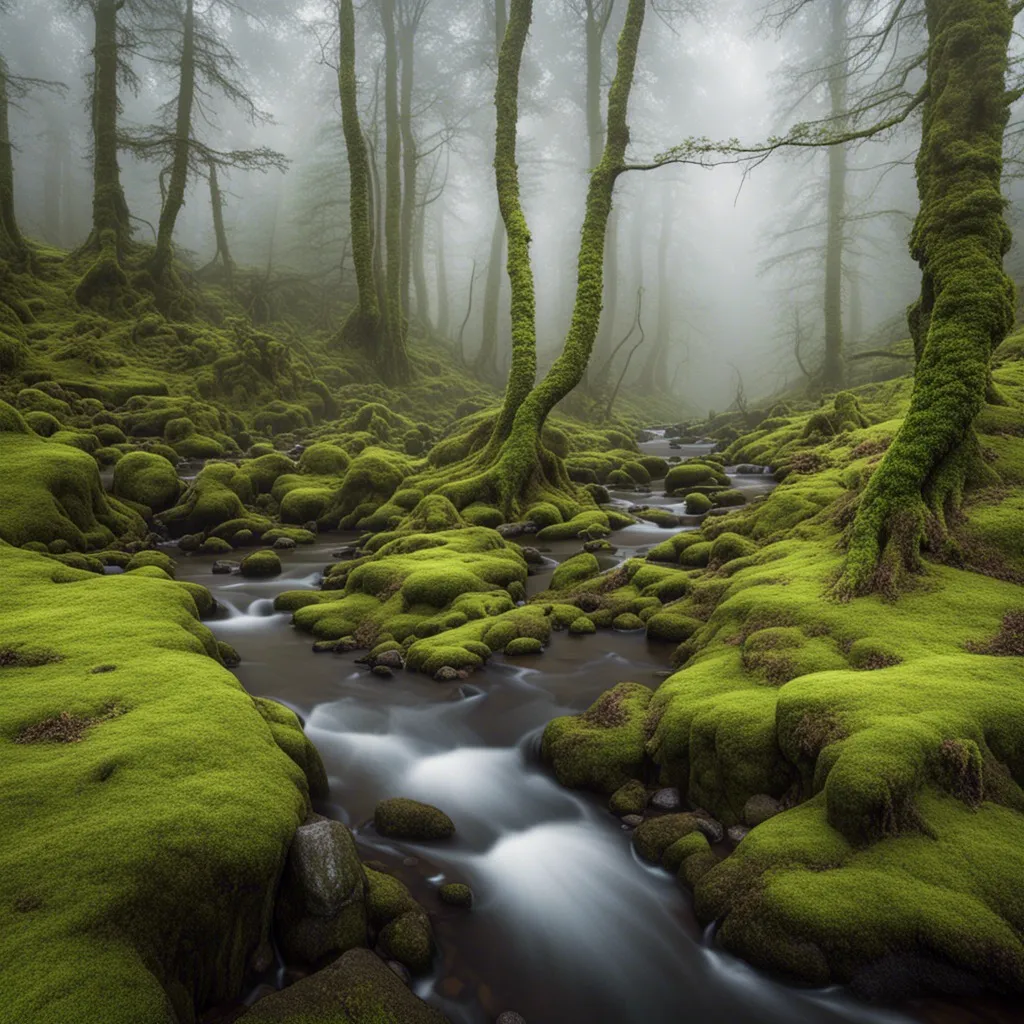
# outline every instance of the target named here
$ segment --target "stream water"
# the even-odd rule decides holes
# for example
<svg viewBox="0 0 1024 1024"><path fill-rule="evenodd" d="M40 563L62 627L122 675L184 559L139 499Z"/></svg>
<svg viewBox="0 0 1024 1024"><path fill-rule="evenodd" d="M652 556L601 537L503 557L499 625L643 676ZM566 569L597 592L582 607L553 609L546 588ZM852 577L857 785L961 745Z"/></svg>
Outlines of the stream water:
<svg viewBox="0 0 1024 1024"><path fill-rule="evenodd" d="M353 537L336 533L283 555L284 574L265 582L211 574L212 556L180 557L178 577L208 585L224 610L210 627L244 658L236 673L251 693L275 698L297 711L321 754L331 781L329 799L320 810L350 825L365 859L382 860L432 913L440 953L434 974L417 983L417 992L459 1024L482 1024L513 1008L531 1024L675 1024L679 1022L866 1022L895 1024L913 1018L858 1003L840 991L811 991L782 986L710 947L695 921L688 896L668 874L637 860L628 833L598 798L561 789L542 767L538 755L540 733L551 717L584 710L602 691L625 679L656 686L666 673L670 646L648 644L643 634L602 631L586 638L557 633L542 658L494 658L464 683L439 684L422 675L402 672L383 680L355 662L356 655L312 654L310 638L292 629L289 615L273 612L273 597L281 591L315 586L332 550ZM457 824L457 837L445 844L398 843L378 837L369 821L378 799L405 795L441 806ZM614 555L603 558L608 565L643 552L673 531L639 524L613 534ZM444 881L466 881L475 892L470 912L443 907L433 890ZM550 564L531 580L531 593L543 588L556 562L580 549L575 541L547 547ZM749 496L771 489L771 477L751 475L734 480ZM670 498L619 492L617 501L672 505ZM668 443L661 439L643 445L650 453L669 454ZM929 1019L966 1022L998 1018L929 1015ZM673 452L684 457L708 450L692 446Z"/></svg>

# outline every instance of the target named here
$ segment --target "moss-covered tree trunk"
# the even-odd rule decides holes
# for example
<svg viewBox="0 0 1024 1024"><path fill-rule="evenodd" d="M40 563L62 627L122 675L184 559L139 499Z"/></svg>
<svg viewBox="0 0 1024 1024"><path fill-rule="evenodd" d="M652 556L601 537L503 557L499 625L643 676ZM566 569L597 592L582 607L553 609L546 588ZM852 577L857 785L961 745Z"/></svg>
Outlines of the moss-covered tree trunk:
<svg viewBox="0 0 1024 1024"><path fill-rule="evenodd" d="M385 380L390 383L400 383L408 379L409 369L406 347L406 326L402 290L403 245L402 240L402 193L401 130L399 100L399 59L395 23L394 0L379 0L385 44L385 208L384 212L386 253L385 262L385 329L378 347L378 365Z"/></svg>
<svg viewBox="0 0 1024 1024"><path fill-rule="evenodd" d="M9 258L19 255L25 251L25 244L16 220L14 197L13 146L10 136L9 119L9 98L7 65L0 55L0 258Z"/></svg>
<svg viewBox="0 0 1024 1024"><path fill-rule="evenodd" d="M173 235L177 218L184 205L192 141L192 115L195 91L195 29L194 0L186 0L183 16L181 49L173 153L166 193L160 215L155 249L150 264L150 271L157 282L163 277L171 261Z"/></svg>
<svg viewBox="0 0 1024 1024"><path fill-rule="evenodd" d="M505 248L505 227L502 212L499 205L492 230L488 265L484 291L481 332L481 344L474 362L474 372L482 379L493 381L497 374L497 359L502 260ZM495 28L495 52L499 57L506 33L508 18L505 0L495 0L494 14Z"/></svg>
<svg viewBox="0 0 1024 1024"><path fill-rule="evenodd" d="M922 270L921 298L911 312L911 325L919 355L910 407L899 432L864 491L849 536L849 548L838 590L846 595L876 588L894 590L903 574L917 568L922 544L941 552L949 545L947 524L972 473L984 469L972 425L986 398L991 354L1014 323L1014 288L1002 265L1011 238L1004 219L1001 186L1003 138L1009 112L1005 84L1012 15L1006 0L925 0L929 41L922 141L916 164L920 207L911 238L911 249Z"/></svg>
<svg viewBox="0 0 1024 1024"><path fill-rule="evenodd" d="M127 283L121 264L130 240L130 217L120 178L118 160L118 76L119 70L118 17L125 0L94 0L93 9L95 31L91 104L93 139L93 206L92 229L83 251L98 254L76 288L76 298L83 305L98 303L109 308L116 308L120 302L120 293Z"/></svg>
<svg viewBox="0 0 1024 1024"><path fill-rule="evenodd" d="M827 226L825 270L824 317L825 347L823 381L825 388L834 390L843 388L845 376L843 349L843 319L842 296L847 164L847 147L836 144L828 149ZM830 0L829 91L831 116L837 129L842 129L847 103L847 0Z"/></svg>
<svg viewBox="0 0 1024 1024"><path fill-rule="evenodd" d="M366 141L359 118L357 88L354 9L352 0L340 0L338 9L339 19L339 51L338 86L349 173L349 211L352 251L358 294L358 307L347 320L342 333L349 340L367 345L375 340L380 326L380 310L376 278L373 265L374 237L371 196L371 177Z"/></svg>
<svg viewBox="0 0 1024 1024"><path fill-rule="evenodd" d="M581 382L590 358L599 327L602 307L604 249L615 184L622 170L629 141L628 107L647 0L629 0L619 41L616 74L609 90L606 137L602 158L591 172L577 266L577 287L572 319L563 350L542 380L526 396L515 415L510 433L503 445L499 462L499 477L502 502L507 507L515 504L546 466L540 435L550 411Z"/></svg>
<svg viewBox="0 0 1024 1024"><path fill-rule="evenodd" d="M216 248L214 256L208 267L214 267L219 259L223 268L225 282L231 292L234 288L234 263L231 253L223 215L224 200L219 184L219 179L215 161L208 159L207 164L212 221L214 229Z"/></svg>

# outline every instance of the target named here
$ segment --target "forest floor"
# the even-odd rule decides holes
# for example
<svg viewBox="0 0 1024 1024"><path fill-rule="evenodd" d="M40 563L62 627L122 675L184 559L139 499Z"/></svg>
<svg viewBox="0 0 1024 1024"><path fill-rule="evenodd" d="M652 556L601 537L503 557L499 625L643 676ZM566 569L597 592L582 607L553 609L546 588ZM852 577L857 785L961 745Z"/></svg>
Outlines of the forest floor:
<svg viewBox="0 0 1024 1024"><path fill-rule="evenodd" d="M743 425L708 424L723 439L719 453L681 462L641 453L642 428L673 420L672 407L625 395L614 422L588 423L599 406L579 397L543 436L580 490L566 504L537 503L516 523L479 501L462 508L418 485L466 456L498 399L426 338L412 346L414 381L402 390L383 387L365 355L337 349L295 327L258 328L213 292L186 323L148 311L126 321L74 310L56 253L42 253L35 278L17 281L19 300L0 308L0 573L0 668L5 797L0 801L3 983L13 1020L184 1021L235 996L268 959L271 925L307 963L374 944L414 973L428 963L433 942L428 917L398 881L360 863L348 835L310 815L327 782L320 759L291 710L246 693L229 669L238 656L199 620L216 610L206 587L178 581L165 543L223 558L225 571L273 578L290 550L338 527L361 536L325 573L321 589L284 592L276 600L319 649L362 649L380 674L413 670L443 681L466 679L495 653L542 653L554 631L644 630L650 640L675 646L674 671L657 690L623 680L581 716L557 719L545 730L544 755L561 783L605 793L615 814L632 815L637 853L677 873L723 945L757 965L810 984L849 983L864 996L1024 988L1024 913L1018 889L1024 843L1024 446L1024 335L1011 336L997 354L993 377L1007 404L987 407L976 427L999 485L971 492L957 523L958 561L928 562L908 593L837 601L831 591L856 494L894 436L911 394L909 377L856 388L860 423L847 418L848 403L781 405ZM351 952L284 1002L251 1010L251 1020L300 1020L341 984L355 994L336 1019L369 1023L385 1004L404 1020L437 1020L376 958ZM680 530L648 553L602 571L608 535L639 518ZM579 542L542 594L527 594L533 539ZM318 898L302 853L308 841L349 882L344 901ZM750 504L729 485L725 465L771 466L779 487ZM689 515L610 503L606 487L665 490ZM687 810L662 815L648 797L662 787L678 788ZM707 840L730 828L736 849L723 859Z"/></svg>

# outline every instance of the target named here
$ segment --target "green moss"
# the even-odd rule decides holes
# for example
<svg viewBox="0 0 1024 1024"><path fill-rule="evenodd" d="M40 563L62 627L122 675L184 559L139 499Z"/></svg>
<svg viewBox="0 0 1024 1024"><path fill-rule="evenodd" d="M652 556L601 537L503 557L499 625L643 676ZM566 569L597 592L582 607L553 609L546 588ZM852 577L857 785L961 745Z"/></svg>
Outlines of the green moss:
<svg viewBox="0 0 1024 1024"><path fill-rule="evenodd" d="M664 848L660 856L660 862L667 870L678 873L685 861L692 857L710 852L710 848L707 840L703 833L697 830L687 832Z"/></svg>
<svg viewBox="0 0 1024 1024"><path fill-rule="evenodd" d="M620 786L611 796L609 802L609 809L615 814L621 816L634 814L643 815L647 805L647 791L642 782L632 779Z"/></svg>
<svg viewBox="0 0 1024 1024"><path fill-rule="evenodd" d="M299 459L299 469L301 473L325 476L340 476L345 473L351 462L351 458L345 450L335 445L327 443L318 443L312 445L303 451Z"/></svg>
<svg viewBox="0 0 1024 1024"><path fill-rule="evenodd" d="M587 551L568 559L557 567L552 575L550 584L551 590L561 590L568 589L585 580L591 578L600 572L600 566L595 556Z"/></svg>
<svg viewBox="0 0 1024 1024"><path fill-rule="evenodd" d="M596 627L592 619L584 615L573 618L569 626L569 632L575 635L584 635L596 633Z"/></svg>
<svg viewBox="0 0 1024 1024"><path fill-rule="evenodd" d="M505 645L504 650L505 655L511 657L541 653L543 646L542 642L538 639L533 637L518 637L511 640Z"/></svg>
<svg viewBox="0 0 1024 1024"><path fill-rule="evenodd" d="M455 833L455 825L444 812L433 806L405 798L392 798L379 801L374 812L374 825L379 833L389 838L422 841L448 838Z"/></svg>
<svg viewBox="0 0 1024 1024"><path fill-rule="evenodd" d="M747 538L735 533L727 531L719 534L712 543L710 553L710 561L719 564L727 563L734 559L746 557L753 554L757 551L757 546Z"/></svg>
<svg viewBox="0 0 1024 1024"><path fill-rule="evenodd" d="M142 451L127 453L115 466L111 491L115 496L146 506L154 512L164 511L175 504L181 492L182 486L173 466L162 456Z"/></svg>
<svg viewBox="0 0 1024 1024"><path fill-rule="evenodd" d="M567 786L592 789L610 794L629 781L645 776L645 720L653 691L636 683L621 683L601 696L583 715L558 718L549 723L544 732L542 747L543 758L552 766L558 781Z"/></svg>
<svg viewBox="0 0 1024 1024"><path fill-rule="evenodd" d="M250 957L270 934L270 901L291 835L308 811L307 779L275 743L266 723L236 679L219 664L212 635L196 620L194 599L182 585L132 574L103 577L59 567L46 558L0 545L3 583L0 600L5 642L28 645L49 636L59 659L29 667L5 667L6 696L0 714L6 788L20 797L0 810L6 841L0 854L0 900L6 908L18 907L0 934L6 982L5 1009L21 1020L167 1019L169 990L183 1007L223 1002L240 995ZM77 742L10 742L29 727L65 715L97 720ZM175 953L185 935L197 958L181 958ZM63 583L51 582L56 568L65 574ZM112 706L119 713L98 720Z"/></svg>
<svg viewBox="0 0 1024 1024"><path fill-rule="evenodd" d="M444 1024L445 1018L441 1012L421 1001L381 959L369 950L352 949L326 967L284 989L262 999L239 1019L244 1024L309 1024L328 1021L332 1024Z"/></svg>
<svg viewBox="0 0 1024 1024"><path fill-rule="evenodd" d="M176 536L186 533L201 533L212 529L224 523L246 518L246 511L238 491L242 491L245 497L251 496L249 478L231 465L223 463L214 463L203 468L188 487L178 504L161 515L160 520Z"/></svg>
<svg viewBox="0 0 1024 1024"><path fill-rule="evenodd" d="M279 575L282 570L281 560L274 551L266 550L260 550L247 555L240 564L240 571L243 576L258 578L264 578Z"/></svg>
<svg viewBox="0 0 1024 1024"><path fill-rule="evenodd" d="M176 564L172 558L163 552L155 550L145 550L132 556L125 566L126 571L131 571L146 566L154 566L159 568L172 578L175 574Z"/></svg>
<svg viewBox="0 0 1024 1024"><path fill-rule="evenodd" d="M34 432L42 437L50 437L58 432L61 428L60 421L49 412L37 410L25 413L24 420Z"/></svg>
<svg viewBox="0 0 1024 1024"><path fill-rule="evenodd" d="M46 441L31 432L17 411L0 401L0 460L5 472L4 500L0 507L0 537L17 546L32 541L47 543L58 538L77 550L107 546L115 539L141 537L146 529L141 517L103 492L96 463L90 456L72 447Z"/></svg>
<svg viewBox="0 0 1024 1024"><path fill-rule="evenodd" d="M473 900L473 893L469 886L461 883L447 883L440 886L438 890L439 899L445 904L466 909L471 907Z"/></svg>
<svg viewBox="0 0 1024 1024"><path fill-rule="evenodd" d="M662 612L657 612L649 617L645 623L647 635L649 639L674 643L679 643L690 638L693 634L702 624L698 619L670 610Z"/></svg>
<svg viewBox="0 0 1024 1024"><path fill-rule="evenodd" d="M505 522L503 513L494 507L479 503L474 503L461 510L461 515L464 520L471 525L494 528Z"/></svg>
<svg viewBox="0 0 1024 1024"><path fill-rule="evenodd" d="M647 819L634 831L633 842L637 852L642 858L653 863L660 863L664 854L674 843L697 830L697 820L694 815L687 813L678 813Z"/></svg>
<svg viewBox="0 0 1024 1024"><path fill-rule="evenodd" d="M405 913L388 924L380 934L379 940L382 947L388 955L406 966L412 973L427 973L431 968L434 950L433 938L428 919L422 911L418 910Z"/></svg>

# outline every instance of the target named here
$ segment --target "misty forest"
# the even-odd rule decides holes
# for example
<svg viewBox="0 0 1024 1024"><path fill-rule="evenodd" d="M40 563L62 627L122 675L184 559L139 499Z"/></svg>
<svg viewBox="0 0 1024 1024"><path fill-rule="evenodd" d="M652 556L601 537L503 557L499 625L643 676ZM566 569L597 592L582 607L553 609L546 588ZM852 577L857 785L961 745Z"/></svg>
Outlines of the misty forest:
<svg viewBox="0 0 1024 1024"><path fill-rule="evenodd" d="M1022 1024L1024 1017L1024 320L1018 316L1024 252L1024 0L0 0L0 1023L12 1024Z"/></svg>

